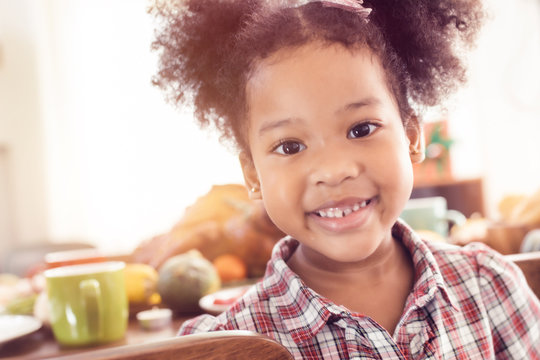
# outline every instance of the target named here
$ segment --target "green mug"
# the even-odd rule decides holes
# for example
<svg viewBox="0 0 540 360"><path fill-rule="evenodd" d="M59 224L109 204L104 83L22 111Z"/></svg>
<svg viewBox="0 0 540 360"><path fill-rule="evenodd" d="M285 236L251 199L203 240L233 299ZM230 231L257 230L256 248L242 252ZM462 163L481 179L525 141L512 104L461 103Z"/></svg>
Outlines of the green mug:
<svg viewBox="0 0 540 360"><path fill-rule="evenodd" d="M45 271L49 304L51 325L55 338L61 345L70 346L82 346L105 343L118 340L124 337L127 327L129 311L125 283L124 273L125 263L116 261L94 263L66 266L50 269Z"/></svg>
<svg viewBox="0 0 540 360"><path fill-rule="evenodd" d="M466 217L460 212L456 210L449 210L447 207L447 200L443 197L438 196L412 199L408 201L400 217L415 230L426 230L434 232L444 237L447 237L449 228L454 225L463 225L466 221Z"/></svg>

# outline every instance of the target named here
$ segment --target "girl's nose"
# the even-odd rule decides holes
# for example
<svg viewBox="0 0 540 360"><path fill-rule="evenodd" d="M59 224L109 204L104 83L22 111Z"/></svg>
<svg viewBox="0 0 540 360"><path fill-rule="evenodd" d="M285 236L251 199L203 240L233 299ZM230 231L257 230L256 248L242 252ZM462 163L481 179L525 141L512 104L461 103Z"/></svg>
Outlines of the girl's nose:
<svg viewBox="0 0 540 360"><path fill-rule="evenodd" d="M335 186L340 184L349 179L354 179L360 174L362 165L350 154L337 151L323 151L324 155L320 153L314 157L312 164L313 164L310 176L310 181L312 185L320 185Z"/></svg>

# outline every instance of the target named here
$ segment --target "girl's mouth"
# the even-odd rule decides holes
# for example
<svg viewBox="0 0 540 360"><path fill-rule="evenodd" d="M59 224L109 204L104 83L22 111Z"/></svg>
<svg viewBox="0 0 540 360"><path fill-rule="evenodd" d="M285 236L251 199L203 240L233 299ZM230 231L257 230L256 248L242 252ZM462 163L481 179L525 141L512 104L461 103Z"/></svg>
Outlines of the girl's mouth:
<svg viewBox="0 0 540 360"><path fill-rule="evenodd" d="M365 225L370 217L370 215L373 211L373 205L377 197L374 197L369 199L359 199L351 201L353 199L332 204L325 205L317 210L308 213L308 218L312 220L312 224L322 228L332 233L339 233L353 231Z"/></svg>
<svg viewBox="0 0 540 360"><path fill-rule="evenodd" d="M372 199L368 199L363 201L352 204L353 205L335 207L331 207L315 211L314 214L322 218L340 218L345 217L367 206L371 203Z"/></svg>

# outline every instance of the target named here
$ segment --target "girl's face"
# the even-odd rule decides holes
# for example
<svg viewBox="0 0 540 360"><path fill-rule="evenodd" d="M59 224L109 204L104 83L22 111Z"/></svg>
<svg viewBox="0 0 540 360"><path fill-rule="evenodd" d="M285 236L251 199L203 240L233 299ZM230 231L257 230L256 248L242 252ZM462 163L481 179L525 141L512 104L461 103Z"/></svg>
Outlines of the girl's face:
<svg viewBox="0 0 540 360"><path fill-rule="evenodd" d="M366 259L375 252L380 245L391 241L391 228L400 214L411 193L413 180L410 150L420 145L420 130L416 120L412 118L413 128L405 131L397 105L387 86L382 68L377 58L367 49L352 51L339 46L326 46L311 44L292 50L282 50L259 64L248 83L247 94L249 113L248 139L251 155L241 154L242 165L248 187L260 189L253 197L261 196L269 216L278 227L314 252L330 260L341 262L356 262Z"/></svg>

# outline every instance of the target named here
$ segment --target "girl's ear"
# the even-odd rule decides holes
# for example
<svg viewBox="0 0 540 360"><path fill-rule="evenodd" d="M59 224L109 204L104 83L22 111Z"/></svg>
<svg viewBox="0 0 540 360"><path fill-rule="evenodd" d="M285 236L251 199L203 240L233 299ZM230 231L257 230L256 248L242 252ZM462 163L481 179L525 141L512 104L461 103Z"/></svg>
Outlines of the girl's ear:
<svg viewBox="0 0 540 360"><path fill-rule="evenodd" d="M239 156L239 158L241 165L246 186L247 186L250 199L255 200L261 200L262 198L260 188L260 184L256 170L251 156L244 151L242 151Z"/></svg>
<svg viewBox="0 0 540 360"><path fill-rule="evenodd" d="M425 143L423 131L423 128L418 117L413 115L409 119L407 123L406 129L406 133L409 140L409 152L412 163L419 163L423 161L425 156Z"/></svg>

